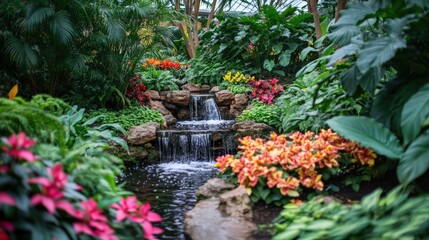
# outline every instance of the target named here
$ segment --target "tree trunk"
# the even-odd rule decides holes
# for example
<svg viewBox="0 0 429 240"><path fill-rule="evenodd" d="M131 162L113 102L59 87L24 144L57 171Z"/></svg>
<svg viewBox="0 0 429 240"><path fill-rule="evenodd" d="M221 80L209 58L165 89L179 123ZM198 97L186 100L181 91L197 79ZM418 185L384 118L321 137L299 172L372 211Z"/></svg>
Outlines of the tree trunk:
<svg viewBox="0 0 429 240"><path fill-rule="evenodd" d="M217 2L217 0L213 0L212 6L207 22L206 28L208 29L210 28L210 24L213 19L216 6Z"/></svg>
<svg viewBox="0 0 429 240"><path fill-rule="evenodd" d="M315 32L316 34L316 39L318 39L322 36L321 31L320 21L318 12L317 8L318 0L307 0L307 3L308 11L312 13L314 21Z"/></svg>
<svg viewBox="0 0 429 240"><path fill-rule="evenodd" d="M338 0L337 2L335 16L335 22L337 22L340 16L340 11L344 9L345 9L345 8L347 1L348 0Z"/></svg>
<svg viewBox="0 0 429 240"><path fill-rule="evenodd" d="M175 0L175 10L178 12L180 12L180 0Z"/></svg>

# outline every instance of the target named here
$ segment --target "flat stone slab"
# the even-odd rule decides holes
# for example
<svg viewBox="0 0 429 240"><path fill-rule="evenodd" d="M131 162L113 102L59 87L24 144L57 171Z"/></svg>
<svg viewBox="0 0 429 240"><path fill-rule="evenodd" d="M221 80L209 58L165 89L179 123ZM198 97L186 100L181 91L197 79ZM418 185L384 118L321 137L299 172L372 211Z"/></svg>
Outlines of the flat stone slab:
<svg viewBox="0 0 429 240"><path fill-rule="evenodd" d="M218 209L220 202L219 198L211 198L205 200L199 201L193 209L187 212L186 211L184 224L185 232L192 240L242 240L251 239L252 234L257 228L255 224L243 218L235 217L224 217Z"/></svg>

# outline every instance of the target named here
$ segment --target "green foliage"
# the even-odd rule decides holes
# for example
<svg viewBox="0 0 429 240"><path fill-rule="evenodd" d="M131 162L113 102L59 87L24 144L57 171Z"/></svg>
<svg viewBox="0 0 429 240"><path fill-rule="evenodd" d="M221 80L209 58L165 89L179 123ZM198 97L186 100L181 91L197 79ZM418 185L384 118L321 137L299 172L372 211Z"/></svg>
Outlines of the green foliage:
<svg viewBox="0 0 429 240"><path fill-rule="evenodd" d="M279 113L278 107L274 105L270 105L259 102L253 102L251 108L249 109L244 110L243 112L237 119L238 122L249 120L261 123L265 123L277 129L280 124Z"/></svg>
<svg viewBox="0 0 429 240"><path fill-rule="evenodd" d="M207 81L215 83L221 81L220 77L226 73L224 65L231 69L239 69L247 74L256 75L262 79L266 79L275 77L281 79L288 77L304 64L299 60L299 52L311 41L311 37L307 34L313 30L310 25L311 19L311 14L300 12L295 8L290 7L281 12L279 12L272 7L265 6L260 12L250 16L228 16L220 25L201 34L200 39L200 48L198 49L197 60L190 62L190 69L193 69L195 61L201 62L197 68L200 73L204 74L203 68L208 67L216 69L216 73L208 75L219 78ZM197 74L192 74L192 76L197 76Z"/></svg>
<svg viewBox="0 0 429 240"><path fill-rule="evenodd" d="M253 91L252 90L252 89L243 84L228 84L226 87L227 91L228 90L235 95L236 94L247 94Z"/></svg>
<svg viewBox="0 0 429 240"><path fill-rule="evenodd" d="M167 90L179 90L177 83L181 82L180 81L180 80L175 78L173 74L169 71L159 70L152 68L148 68L147 70L143 71L140 73L144 83L147 87L148 90L166 91Z"/></svg>
<svg viewBox="0 0 429 240"><path fill-rule="evenodd" d="M280 118L281 123L280 130L285 133L299 130L305 132L309 130L317 132L324 127L326 120L334 116L341 115L360 114L363 110L364 106L369 99L368 97L364 95L355 99L349 97L339 85L338 79L333 79L329 76L331 69L324 72L313 71L303 75L286 87L284 93L277 99L276 103L279 107L281 113ZM324 82L322 85L320 82Z"/></svg>
<svg viewBox="0 0 429 240"><path fill-rule="evenodd" d="M306 66L301 72L307 71L315 66L327 64L332 65L336 63L330 74L339 78L342 85L348 94L357 96L363 91L374 95L374 100L370 107L369 117L377 121L366 118L334 118L330 123L331 127L344 136L355 140L363 145L373 147L375 151L392 159L399 159L397 174L401 182L407 184L423 174L429 169L429 154L426 143L427 127L424 123L429 116L429 103L427 99L429 84L427 76L427 62L429 62L428 33L420 31L429 23L429 6L419 1L370 1L361 3L349 3L338 22L332 26L334 30L328 35L334 44L344 45L330 56L323 57ZM383 80L382 76L385 68L394 68L396 76ZM363 131L365 136L359 135Z"/></svg>
<svg viewBox="0 0 429 240"><path fill-rule="evenodd" d="M409 192L400 188L396 188L388 193L385 197L381 197L382 190L377 190L362 199L361 203L350 206L344 205L337 202L324 203L322 199L318 200L314 199L300 206L291 204L285 206L285 208L275 220L275 231L273 240L302 239L381 239L389 240L392 239L425 239L429 232L429 223L427 220L427 213L429 210L429 196L425 195L414 197L409 197Z"/></svg>
<svg viewBox="0 0 429 240"><path fill-rule="evenodd" d="M210 53L202 53L197 56L189 61L189 68L186 72L185 78L188 82L193 83L199 85L209 85L213 86L220 85L223 81L222 77L231 67L239 65L236 63L231 64L221 59L217 56L206 56Z"/></svg>
<svg viewBox="0 0 429 240"><path fill-rule="evenodd" d="M130 61L135 62L148 52L173 47L171 40L174 36L168 28L157 23L164 21L167 13L165 4L161 1L136 0L122 1L105 0L94 2L81 0L67 1L39 0L27 2L13 0L4 2L0 11L2 17L0 37L0 75L10 78L5 80L18 79L22 90L21 95L27 94L48 93L55 96L68 95L68 99L82 106L102 106L116 104L116 88L122 93L126 91L128 80L133 74L135 66L126 64ZM143 28L148 32L140 32Z"/></svg>
<svg viewBox="0 0 429 240"><path fill-rule="evenodd" d="M58 117L39 108L38 106L45 107L49 104L42 104L38 100L34 104L26 102L21 98L18 97L13 100L9 100L4 98L0 98L0 136L8 136L13 133L26 132L29 136L47 141L50 139L56 140L60 143L66 138L66 131L59 118Z"/></svg>
<svg viewBox="0 0 429 240"><path fill-rule="evenodd" d="M52 96L44 94L40 94L32 97L31 102L30 100L29 104L57 116L59 116L65 113L72 108L69 104L65 102L61 99L52 97Z"/></svg>
<svg viewBox="0 0 429 240"><path fill-rule="evenodd" d="M126 130L133 126L141 125L147 122L156 122L163 126L164 123L164 119L161 113L157 110L149 108L145 106L136 106L113 112L105 109L101 109L94 111L90 112L85 118L98 117L95 123L107 124L111 124L116 123L122 126Z"/></svg>

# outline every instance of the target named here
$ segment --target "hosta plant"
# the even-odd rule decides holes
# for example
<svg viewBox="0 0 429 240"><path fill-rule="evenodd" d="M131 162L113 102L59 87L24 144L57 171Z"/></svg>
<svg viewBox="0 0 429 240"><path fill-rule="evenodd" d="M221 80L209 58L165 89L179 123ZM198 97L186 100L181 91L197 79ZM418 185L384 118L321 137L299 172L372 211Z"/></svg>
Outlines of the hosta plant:
<svg viewBox="0 0 429 240"><path fill-rule="evenodd" d="M31 148L37 143L22 132L2 139L0 155L0 236L4 239L94 239L111 240L143 238L154 239L154 235L163 231L151 224L162 220L159 215L150 211L150 204L140 204L134 196L119 196L109 199L99 199L89 198L83 194L82 187L76 184L71 176L65 172L61 163L55 165L47 159L43 159L35 155Z"/></svg>
<svg viewBox="0 0 429 240"><path fill-rule="evenodd" d="M372 150L362 147L356 143L342 138L330 130L323 130L317 135L312 132L302 133L298 132L288 135L278 135L272 132L270 140L254 139L248 136L240 139L239 153L235 156L227 155L217 158L216 166L223 174L232 174L241 186L248 188L252 192L251 199L255 201L262 200L268 203L282 204L288 201L290 197L298 197L304 188L322 191L324 187L322 176L326 179L340 170L338 169L354 165L358 167L365 166L372 167L377 156Z"/></svg>
<svg viewBox="0 0 429 240"><path fill-rule="evenodd" d="M278 97L283 91L283 87L280 85L276 83L278 83L278 79L274 78L273 79L265 80L251 80L248 85L249 87L253 88L253 91L248 95L252 99L257 99L266 104L273 104L273 102L274 98Z"/></svg>
<svg viewBox="0 0 429 240"><path fill-rule="evenodd" d="M362 199L361 203L353 205L344 205L338 202L324 203L322 199L314 199L301 205L288 204L275 220L274 225L274 233L273 240L312 239L354 239L358 240L371 239L389 240L394 239L426 239L429 233L429 221L426 219L429 211L429 197L427 194L411 198L408 190L404 190L398 187L388 193L383 198L381 195L382 191L379 189L366 196Z"/></svg>

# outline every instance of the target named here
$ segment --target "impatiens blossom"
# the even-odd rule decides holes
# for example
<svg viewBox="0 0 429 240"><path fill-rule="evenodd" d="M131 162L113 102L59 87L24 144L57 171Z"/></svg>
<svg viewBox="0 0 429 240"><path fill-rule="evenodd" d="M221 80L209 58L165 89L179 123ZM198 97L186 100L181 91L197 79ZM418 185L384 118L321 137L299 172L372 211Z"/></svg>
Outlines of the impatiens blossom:
<svg viewBox="0 0 429 240"><path fill-rule="evenodd" d="M29 149L31 147L35 144L35 141L29 138L22 132L18 133L20 134L14 134L8 138L5 139L5 143L9 146L3 146L2 149L5 153L14 158L25 160L31 162L33 162L39 159L39 158L34 155Z"/></svg>

